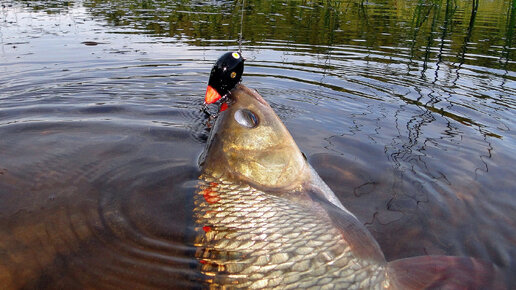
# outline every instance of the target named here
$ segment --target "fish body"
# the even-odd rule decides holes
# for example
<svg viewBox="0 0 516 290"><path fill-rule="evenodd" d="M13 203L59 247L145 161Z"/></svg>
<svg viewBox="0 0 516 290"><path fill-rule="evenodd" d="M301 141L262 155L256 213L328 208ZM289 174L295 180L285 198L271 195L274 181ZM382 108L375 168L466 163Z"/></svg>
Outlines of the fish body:
<svg viewBox="0 0 516 290"><path fill-rule="evenodd" d="M297 289L311 287L331 289L342 288L379 289L386 285L382 284L386 279L385 263L383 259L373 260L357 259L347 241L343 239L340 233L323 209L294 203L287 199L252 187L223 178L215 178L205 175L196 202L196 221L202 228L204 233L198 237L199 254L202 272L209 277L210 283L217 286L238 286L248 288L264 288L283 287L287 289Z"/></svg>
<svg viewBox="0 0 516 290"><path fill-rule="evenodd" d="M377 289L416 289L450 287L467 288L487 285L491 289L503 288L498 282L498 272L492 265L469 258L427 256L407 259L388 263L376 241L358 219L342 205L331 190L308 164L288 131L269 105L257 92L239 84L228 95L229 108L219 114L201 159L202 169L199 188L195 197L194 216L198 232L195 242L200 270L205 278L205 283L214 288L258 288Z"/></svg>

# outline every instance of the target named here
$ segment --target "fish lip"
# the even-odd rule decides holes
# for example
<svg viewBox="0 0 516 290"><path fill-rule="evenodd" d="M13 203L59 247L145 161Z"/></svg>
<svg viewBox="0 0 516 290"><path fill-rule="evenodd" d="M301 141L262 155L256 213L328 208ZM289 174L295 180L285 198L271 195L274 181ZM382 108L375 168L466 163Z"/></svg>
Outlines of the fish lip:
<svg viewBox="0 0 516 290"><path fill-rule="evenodd" d="M238 102L238 94L235 94L235 92L240 90L246 92L247 92L247 94L251 96L260 103L268 107L271 107L255 89L251 89L241 84L237 84L233 90L232 89L229 95L227 96L235 102Z"/></svg>

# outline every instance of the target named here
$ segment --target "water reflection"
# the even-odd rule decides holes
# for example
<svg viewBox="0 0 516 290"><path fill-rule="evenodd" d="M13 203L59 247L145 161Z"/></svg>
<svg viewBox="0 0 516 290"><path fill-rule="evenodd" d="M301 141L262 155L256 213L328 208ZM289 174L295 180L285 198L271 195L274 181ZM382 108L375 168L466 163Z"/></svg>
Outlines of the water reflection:
<svg viewBox="0 0 516 290"><path fill-rule="evenodd" d="M197 159L207 137L206 118L199 110L210 67L222 52L237 48L242 1L3 1L0 18L0 189L0 283L14 287L97 285L104 288L134 282L141 286L197 286L197 266L194 254L191 214L192 196L197 180ZM389 260L424 254L464 255L485 258L513 273L516 269L514 180L511 175L515 160L514 112L516 95L514 49L515 7L513 1L391 1L246 1L244 26L245 84L259 90L283 119L309 160L347 206L371 230Z"/></svg>
<svg viewBox="0 0 516 290"><path fill-rule="evenodd" d="M410 59L422 60L425 65L437 51L431 50L434 40L439 38L443 43L458 44L464 36L466 46L472 37L484 41L481 45L470 44L472 50L481 50L476 61L483 66L493 66L493 60L487 56L499 56L500 51L485 49L494 46L507 47L503 50L510 50L512 39L510 20L514 21L512 3L508 1L495 1L483 3L479 6L479 1L446 1L443 5L442 1L377 1L373 4L362 1L327 1L323 3L316 2L280 1L248 1L245 8L246 22L253 24L246 27L244 35L247 44L251 45L273 39L295 43L316 44L312 49L318 52L323 52L335 45L350 43L364 42L366 47L410 48ZM112 25L126 28L127 33L140 31L154 35L184 38L196 45L214 45L234 43L238 37L241 1L221 1L205 3L162 1L85 1L91 13L104 18ZM464 52L457 56L449 54L439 56L457 63L465 62ZM478 11L480 11L480 25L473 25ZM502 16L494 22L490 17L497 14ZM481 39L485 35L490 35L489 39ZM447 47L453 51L457 48Z"/></svg>

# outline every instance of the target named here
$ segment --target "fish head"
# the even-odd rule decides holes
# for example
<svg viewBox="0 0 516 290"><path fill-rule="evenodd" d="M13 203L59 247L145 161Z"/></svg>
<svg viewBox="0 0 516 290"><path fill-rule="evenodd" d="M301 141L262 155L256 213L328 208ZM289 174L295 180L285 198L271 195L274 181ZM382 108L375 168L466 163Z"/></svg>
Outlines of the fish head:
<svg viewBox="0 0 516 290"><path fill-rule="evenodd" d="M256 91L239 84L229 93L228 98L230 104L227 109L220 113L210 135L201 166L204 172L216 177L224 177L245 182L258 188L273 189L290 189L301 186L309 177L309 166L290 134L282 122L270 106Z"/></svg>

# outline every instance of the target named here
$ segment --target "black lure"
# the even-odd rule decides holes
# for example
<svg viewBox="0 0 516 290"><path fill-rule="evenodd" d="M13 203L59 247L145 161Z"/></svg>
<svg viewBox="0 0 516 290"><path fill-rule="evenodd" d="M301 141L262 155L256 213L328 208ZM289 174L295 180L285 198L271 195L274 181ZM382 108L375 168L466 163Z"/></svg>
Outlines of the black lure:
<svg viewBox="0 0 516 290"><path fill-rule="evenodd" d="M244 59L239 52L227 52L220 57L214 65L211 71L205 98L205 103L210 104L216 102L224 96L238 84L241 80L244 68Z"/></svg>

